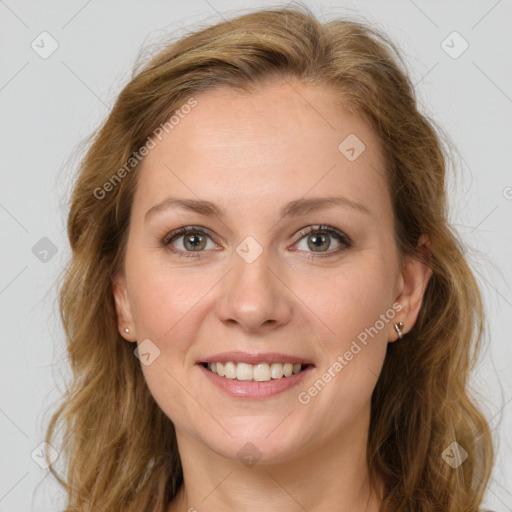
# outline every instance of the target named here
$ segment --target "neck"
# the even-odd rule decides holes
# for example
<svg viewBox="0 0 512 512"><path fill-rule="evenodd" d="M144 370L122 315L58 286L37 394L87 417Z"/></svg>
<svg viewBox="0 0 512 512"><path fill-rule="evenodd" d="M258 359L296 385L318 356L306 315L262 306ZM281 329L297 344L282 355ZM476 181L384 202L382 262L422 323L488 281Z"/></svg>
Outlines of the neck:
<svg viewBox="0 0 512 512"><path fill-rule="evenodd" d="M259 511L276 512L297 511L320 512L336 510L342 512L378 512L380 499L371 488L366 460L367 433L362 435L360 422L354 422L354 428L345 430L318 444L311 442L310 446L294 453L284 461L274 464L256 464L249 467L236 460L227 459L220 456L196 440L179 431L177 435L183 469L184 483L166 512L197 511L205 512L221 510L227 512L243 510L247 512Z"/></svg>

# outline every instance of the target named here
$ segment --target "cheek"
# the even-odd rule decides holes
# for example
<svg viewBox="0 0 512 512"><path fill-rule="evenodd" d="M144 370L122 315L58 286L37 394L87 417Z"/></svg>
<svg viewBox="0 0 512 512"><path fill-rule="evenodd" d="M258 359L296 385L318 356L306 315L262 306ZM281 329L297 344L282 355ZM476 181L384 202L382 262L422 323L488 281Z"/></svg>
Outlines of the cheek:
<svg viewBox="0 0 512 512"><path fill-rule="evenodd" d="M347 265L328 273L318 273L309 277L301 276L294 284L293 288L304 303L315 315L310 317L326 335L332 350L341 350L362 332L371 327L379 320L381 314L385 314L391 307L390 301L392 288L392 281L386 277L392 274L387 271L384 263L375 258L365 264ZM387 339L388 328L379 324L379 334Z"/></svg>
<svg viewBox="0 0 512 512"><path fill-rule="evenodd" d="M202 409L189 393L185 391L183 385L190 382L187 355L197 336L201 322L197 315L204 300L205 291L213 286L215 280L208 284L207 280L182 271L159 267L149 260L146 264L141 257L132 269L131 292L133 297L132 307L139 343L143 340L149 339L159 348L158 356L148 365L140 365L151 394L161 409L180 428L193 429L193 425L207 422Z"/></svg>
<svg viewBox="0 0 512 512"><path fill-rule="evenodd" d="M288 273L284 278L293 293L291 298L298 315L308 319L316 328L321 338L325 338L325 347L337 351L366 328L371 327L379 317L389 306L390 288L391 284L385 275L390 275L380 254L366 253L350 264L342 264L336 269L310 267L307 272L301 271ZM139 254L131 260L131 284L132 308L139 336L164 342L170 337L176 339L171 333L180 333L180 339L186 339L185 332L197 324L197 317L205 314L204 309L214 307L216 288L220 277L225 273L223 269L211 270L199 269L182 265L172 265L150 255Z"/></svg>
<svg viewBox="0 0 512 512"><path fill-rule="evenodd" d="M192 315L195 307L199 307L204 298L205 292L214 286L215 280L210 276L181 269L168 267L164 268L151 262L145 263L141 261L133 270L132 276L132 308L138 335L156 339L163 343L176 332L182 332L187 325L187 319Z"/></svg>
<svg viewBox="0 0 512 512"><path fill-rule="evenodd" d="M317 281L310 279L308 288L303 288L296 294L309 297L307 305L315 314L309 318L324 335L319 337L324 355L316 380L311 387L299 390L303 393L299 398L299 402L315 410L315 414L328 415L327 424L334 425L348 421L359 411L367 406L385 358L389 332L395 313L390 302L391 292L391 283L382 263L375 260L373 265L350 266L347 270L340 269L335 276L328 280L329 286L322 290Z"/></svg>

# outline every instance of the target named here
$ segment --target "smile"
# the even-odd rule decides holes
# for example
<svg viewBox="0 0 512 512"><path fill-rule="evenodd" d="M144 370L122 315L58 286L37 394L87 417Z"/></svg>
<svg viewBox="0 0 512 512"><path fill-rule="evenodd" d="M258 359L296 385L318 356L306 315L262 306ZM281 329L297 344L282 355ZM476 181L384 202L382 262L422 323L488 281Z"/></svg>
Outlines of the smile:
<svg viewBox="0 0 512 512"><path fill-rule="evenodd" d="M203 363L203 366L213 373L224 378L241 381L245 381L266 382L275 379L287 378L298 374L310 365L287 363L282 363L276 362L271 364L267 363L251 364L243 362L235 363L231 361L226 362L221 362Z"/></svg>

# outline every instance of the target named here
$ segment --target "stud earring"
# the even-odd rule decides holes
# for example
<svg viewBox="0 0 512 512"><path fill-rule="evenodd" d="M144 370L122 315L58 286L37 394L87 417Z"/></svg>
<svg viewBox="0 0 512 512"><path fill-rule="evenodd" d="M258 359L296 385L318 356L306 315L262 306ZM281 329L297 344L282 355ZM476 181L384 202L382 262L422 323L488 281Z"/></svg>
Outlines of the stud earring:
<svg viewBox="0 0 512 512"><path fill-rule="evenodd" d="M124 331L124 332L128 334L130 331L130 329L129 328L125 328Z"/></svg>
<svg viewBox="0 0 512 512"><path fill-rule="evenodd" d="M398 335L398 338L401 339L403 338L402 330L404 326L403 322L400 322L396 323L395 321L394 326L396 331Z"/></svg>

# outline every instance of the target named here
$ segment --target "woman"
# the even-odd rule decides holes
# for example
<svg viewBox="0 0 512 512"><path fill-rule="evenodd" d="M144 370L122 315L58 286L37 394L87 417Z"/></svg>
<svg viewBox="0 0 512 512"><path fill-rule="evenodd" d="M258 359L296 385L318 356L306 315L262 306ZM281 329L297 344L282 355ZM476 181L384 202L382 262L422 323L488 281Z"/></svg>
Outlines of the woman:
<svg viewBox="0 0 512 512"><path fill-rule="evenodd" d="M479 510L494 458L488 424L468 395L467 382L484 325L480 292L447 215L445 187L446 152L433 125L417 109L413 87L392 44L370 27L343 19L321 24L305 6L248 13L192 34L164 48L125 87L82 162L71 200L67 231L73 253L61 292L61 310L75 380L48 427L47 441L51 444L60 425L64 433L60 452L66 462L64 478L52 464L50 468L69 493L66 511L209 511L254 510L467 512Z"/></svg>

